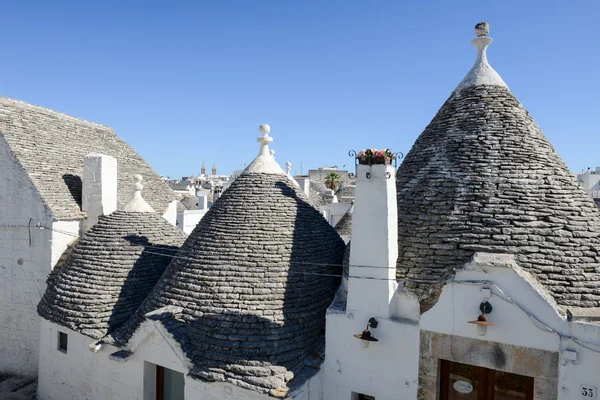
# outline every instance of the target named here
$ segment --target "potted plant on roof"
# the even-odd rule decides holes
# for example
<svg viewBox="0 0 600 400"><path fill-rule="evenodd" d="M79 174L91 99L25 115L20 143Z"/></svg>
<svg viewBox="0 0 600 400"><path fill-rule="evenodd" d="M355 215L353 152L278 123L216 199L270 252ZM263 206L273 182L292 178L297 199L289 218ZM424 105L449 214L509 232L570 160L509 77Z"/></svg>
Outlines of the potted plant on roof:
<svg viewBox="0 0 600 400"><path fill-rule="evenodd" d="M359 152L356 157L359 164L363 165L386 164L391 164L396 158L396 154L392 152L388 149L383 150L373 149L366 149Z"/></svg>

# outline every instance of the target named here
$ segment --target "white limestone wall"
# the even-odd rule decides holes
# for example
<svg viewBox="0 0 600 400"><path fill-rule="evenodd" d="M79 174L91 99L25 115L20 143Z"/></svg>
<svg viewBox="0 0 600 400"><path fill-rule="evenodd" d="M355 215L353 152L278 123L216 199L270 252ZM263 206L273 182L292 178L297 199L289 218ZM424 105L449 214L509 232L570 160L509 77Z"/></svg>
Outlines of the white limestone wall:
<svg viewBox="0 0 600 400"><path fill-rule="evenodd" d="M306 176L296 176L294 178L300 187L308 197L310 194L310 179Z"/></svg>
<svg viewBox="0 0 600 400"><path fill-rule="evenodd" d="M184 390L186 399L198 399L267 400L271 397L230 384L219 382L204 382L187 376L189 365L179 347L159 324L145 322L136 333L132 341L136 343L133 355L125 362L112 361L109 356L120 349L106 344L98 353L91 352L88 347L95 341L91 338L43 319L41 325L38 390L38 400L156 400L155 364L185 374ZM322 374L317 374L292 397L298 400L321 400ZM68 345L67 354L58 350L58 332L68 333Z"/></svg>
<svg viewBox="0 0 600 400"><path fill-rule="evenodd" d="M57 221L53 222L52 227L51 254L51 261L49 267L50 267L49 271L52 270L69 245L79 237L82 221L77 220L75 221Z"/></svg>
<svg viewBox="0 0 600 400"><path fill-rule="evenodd" d="M511 256L477 254L467 270L459 271L456 275L455 282L446 284L436 305L421 316L421 329L434 332L560 353L559 354L557 400L587 399L581 396L582 387L600 388L600 324L569 322L557 312L546 292L538 286L534 279L514 266ZM492 295L488 300L494 309L487 317L497 326L489 327L485 336L479 336L475 325L466 322L476 319L479 313L479 305L484 299L480 288L491 288ZM577 361L566 361L564 350L571 350L577 352ZM567 338L573 336L589 350ZM553 332L548 331L543 325L550 327Z"/></svg>
<svg viewBox="0 0 600 400"><path fill-rule="evenodd" d="M598 391L600 387L600 326L598 323L594 324L584 323L565 323L563 334L568 336L572 336L578 339L581 344L577 344L572 340L564 338L560 343L561 357L559 368L558 397L559 400L581 399L596 399L600 398ZM573 361L566 360L564 350L569 350L577 352L577 359ZM587 392L587 396L583 396L584 388L591 389L596 397L591 397L589 389Z"/></svg>
<svg viewBox="0 0 600 400"><path fill-rule="evenodd" d="M350 208L352 205L348 203L333 203L328 206L329 210L328 215L329 213L329 221L330 225L334 227Z"/></svg>
<svg viewBox="0 0 600 400"><path fill-rule="evenodd" d="M94 353L89 350L89 346L94 340L79 333L42 319L41 325L38 385L38 400L107 400L114 399L143 400L143 363L120 363L109 360L108 355L118 349L108 345L98 353ZM68 348L66 354L57 349L58 331L68 333Z"/></svg>
<svg viewBox="0 0 600 400"><path fill-rule="evenodd" d="M177 201L172 201L168 206L163 215L163 219L164 218L170 223L175 226L177 223Z"/></svg>
<svg viewBox="0 0 600 400"><path fill-rule="evenodd" d="M185 210L178 213L177 218L177 227L185 233L189 235L204 216L208 210L206 209L204 210Z"/></svg>
<svg viewBox="0 0 600 400"><path fill-rule="evenodd" d="M50 271L51 259L51 245L52 235L50 230L40 230L36 225L51 227L52 217L37 191L10 150L4 139L0 135L0 317L0 373L9 372L33 376L37 371L39 331L39 319L35 310L45 288L45 280Z"/></svg>
<svg viewBox="0 0 600 400"><path fill-rule="evenodd" d="M370 344L368 348L361 347L361 340L354 337L353 334L362 332L371 314L348 310L344 313L329 312L327 316L326 338L327 342L324 376L324 400L355 400L351 393L374 396L378 400L395 400L400 399L413 400L417 399L419 354L419 327L417 323L403 322L388 319L378 318L379 324L376 329L371 329L372 334L380 341Z"/></svg>
<svg viewBox="0 0 600 400"><path fill-rule="evenodd" d="M556 328L561 328L560 318L553 308L523 279L510 267L494 267L491 266L472 271L459 271L454 281L473 281L473 283L452 282L445 286L436 305L422 315L421 322L421 329L434 332L514 345L551 351L558 351L559 340L557 336L537 328L528 316L517 307L500 298L501 290L515 302L523 306L545 323L553 323ZM487 333L484 337L478 335L476 325L467 323L476 319L480 313L479 308L480 304L484 299L480 288L489 287L494 294L488 300L494 309L488 316L489 320L497 326L488 328ZM485 283L489 281L496 284L500 289Z"/></svg>

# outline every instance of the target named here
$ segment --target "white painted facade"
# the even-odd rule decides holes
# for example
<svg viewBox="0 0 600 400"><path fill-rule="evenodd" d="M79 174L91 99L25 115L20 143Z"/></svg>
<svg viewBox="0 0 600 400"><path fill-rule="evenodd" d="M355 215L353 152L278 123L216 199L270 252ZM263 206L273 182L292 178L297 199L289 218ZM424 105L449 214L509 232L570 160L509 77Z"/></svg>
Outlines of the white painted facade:
<svg viewBox="0 0 600 400"><path fill-rule="evenodd" d="M56 220L3 138L0 136L0 270L2 274L0 281L0 362L0 372L29 376L37 375L40 332L40 319L37 313L37 306L46 288L46 279L56 263L70 244L80 235L86 223L84 219L72 220ZM83 202L95 221L101 213L114 211L116 204L116 159L95 153L84 161L84 182L89 178L88 184L82 185ZM176 217L176 202L172 202L163 216L174 225Z"/></svg>
<svg viewBox="0 0 600 400"><path fill-rule="evenodd" d="M177 227L185 233L189 235L204 216L208 210L204 209L205 210L186 210L180 211L177 215Z"/></svg>
<svg viewBox="0 0 600 400"><path fill-rule="evenodd" d="M472 262L466 265L464 270L459 271L453 281L444 286L437 304L421 316L421 330L468 338L477 341L485 340L489 346L499 343L530 349L537 349L558 354L558 374L557 383L535 375L536 359L520 360L530 364L528 376L533 376L535 391L539 395L536 399L550 399L569 400L582 398L580 392L582 387L599 388L600 384L598 369L600 365L600 325L576 321L570 322L559 313L550 295L526 272L519 268L512 255L476 253ZM494 307L488 319L497 326L489 327L485 336L478 335L476 326L468 323L480 314L479 305L482 301L487 301ZM500 368L483 357L479 358L471 354L469 359L455 361L511 372L509 362L506 369ZM565 350L577 352L577 360L568 362ZM490 289L491 297L485 298L482 289ZM590 350L568 338L574 338Z"/></svg>
<svg viewBox="0 0 600 400"><path fill-rule="evenodd" d="M600 199L600 167L596 167L595 171L590 169L590 168L585 172L581 174L577 174L577 178L578 182L582 185L583 189L588 193L588 195L594 199Z"/></svg>
<svg viewBox="0 0 600 400"><path fill-rule="evenodd" d="M116 400L120 399L135 400L156 400L156 365L164 367L184 374L184 395L186 399L219 400L225 399L240 400L260 400L273 399L267 395L244 389L228 383L218 382L206 382L188 376L190 364L177 343L163 327L160 322L145 321L136 332L130 343L133 354L125 360L115 361L111 354L121 349L105 344L97 353L90 350L97 342L87 336L42 319L40 347L38 395L39 400ZM295 393L293 399L304 400L321 399L322 374L318 374ZM68 337L67 353L58 350L58 332L66 333Z"/></svg>
<svg viewBox="0 0 600 400"><path fill-rule="evenodd" d="M357 170L357 183L348 277L340 288L337 298L345 297L345 307L340 307L338 300L327 310L326 357L320 372L290 394L288 398L306 400L356 400L359 394L374 396L377 400L407 399L435 400L439 394L438 369L441 358L508 372L534 376L535 400L577 400L583 388L597 389L600 385L597 372L600 363L600 336L600 325L567 320L555 306L551 296L532 278L518 267L512 255L479 253L444 286L436 305L420 316L418 302L396 282L397 236L396 190L393 167L384 165L360 166ZM109 357L119 349L106 344L97 354L89 350L92 339L44 320L41 327L40 353L39 398L43 400L98 399L155 399L155 366L159 365L184 374L185 399L266 399L271 397L226 383L201 381L187 376L191 364L176 342L158 321L146 321L140 327L126 348L134 354L121 363ZM467 322L476 319L482 301L489 301L494 307L488 318L497 326L488 327L485 336L480 336L475 325ZM362 340L353 336L364 330L370 318L376 318L378 326L369 330L379 340L364 348ZM423 353L425 338L435 334L447 341L439 352ZM57 350L58 330L68 334L68 350L66 354ZM433 377L423 376L424 363L432 364ZM76 224L61 223L61 230L77 229ZM56 236L55 241L67 244L67 238ZM503 354L503 365L498 365L498 352ZM426 390L429 381L433 389Z"/></svg>
<svg viewBox="0 0 600 400"><path fill-rule="evenodd" d="M162 216L164 218L170 223L175 226L177 222L177 201L172 201L168 206Z"/></svg>
<svg viewBox="0 0 600 400"><path fill-rule="evenodd" d="M397 254L397 215L395 173L393 166L387 165L359 166L357 168L357 180L353 220L346 308L341 310L335 304L328 310L326 329L326 356L324 364L324 399L355 400L359 394L373 396L376 400L416 399L418 387L419 353L419 340L418 309L418 303L413 299L403 299L410 304L405 308L413 312L398 309L394 296L398 287L395 277ZM371 342L367 348L363 347L364 341L353 336L364 330L371 317L378 321L378 327L369 329L378 342ZM344 284L337 296L344 296Z"/></svg>
<svg viewBox="0 0 600 400"><path fill-rule="evenodd" d="M36 310L37 305L46 287L45 282L53 258L52 231L41 229L35 226L52 227L52 216L36 189L19 164L4 139L0 135L0 268L2 279L0 279L0 352L0 372L12 372L25 375L35 375L37 368L37 357L40 325Z"/></svg>
<svg viewBox="0 0 600 400"><path fill-rule="evenodd" d="M352 205L351 203L340 203L335 195L332 203L327 205L323 207L322 211L325 218L331 226L335 227L339 221L346 213L350 209Z"/></svg>
<svg viewBox="0 0 600 400"><path fill-rule="evenodd" d="M308 176L295 176L294 179L307 196L311 195L310 194L310 180Z"/></svg>

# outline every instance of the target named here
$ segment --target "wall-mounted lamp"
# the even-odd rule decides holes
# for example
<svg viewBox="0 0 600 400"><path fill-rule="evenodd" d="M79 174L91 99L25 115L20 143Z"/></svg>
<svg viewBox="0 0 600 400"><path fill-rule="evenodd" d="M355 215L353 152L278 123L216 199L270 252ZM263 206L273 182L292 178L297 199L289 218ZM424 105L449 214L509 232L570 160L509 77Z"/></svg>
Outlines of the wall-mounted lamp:
<svg viewBox="0 0 600 400"><path fill-rule="evenodd" d="M373 328L377 328L378 324L378 321L373 317L371 318L370 318L367 324L366 328L363 332L358 334L354 334L354 337L361 339L361 345L364 349L369 347L370 342L377 342L378 340L377 338L373 337L368 327Z"/></svg>
<svg viewBox="0 0 600 400"><path fill-rule="evenodd" d="M468 321L468 323L477 324L477 331L478 335L482 336L486 336L488 326L495 326L495 324L491 323L488 318L486 314L491 313L492 307L490 303L486 301L481 303L480 306L481 315L476 320L472 321Z"/></svg>

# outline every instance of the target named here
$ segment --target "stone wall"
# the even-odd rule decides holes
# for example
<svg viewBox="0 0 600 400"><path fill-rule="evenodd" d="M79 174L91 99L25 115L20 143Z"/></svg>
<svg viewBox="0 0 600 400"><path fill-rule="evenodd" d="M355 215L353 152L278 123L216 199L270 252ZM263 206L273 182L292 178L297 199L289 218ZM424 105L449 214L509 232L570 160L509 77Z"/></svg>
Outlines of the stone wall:
<svg viewBox="0 0 600 400"><path fill-rule="evenodd" d="M39 324L36 307L45 289L45 281L50 269L52 231L38 228L36 225L51 227L52 219L39 194L8 147L2 136L0 136L0 275L0 333L0 374L6 372L31 376L36 374L38 358Z"/></svg>

